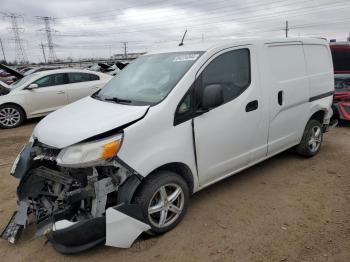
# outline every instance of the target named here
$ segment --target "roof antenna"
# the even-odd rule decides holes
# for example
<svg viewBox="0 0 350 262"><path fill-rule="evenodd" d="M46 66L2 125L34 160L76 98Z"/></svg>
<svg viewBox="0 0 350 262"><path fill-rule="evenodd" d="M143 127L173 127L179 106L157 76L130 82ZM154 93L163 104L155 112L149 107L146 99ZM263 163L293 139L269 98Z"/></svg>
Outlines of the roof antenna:
<svg viewBox="0 0 350 262"><path fill-rule="evenodd" d="M187 29L186 29L183 36L180 44L179 45L179 46L183 46L184 44L184 40L187 33Z"/></svg>

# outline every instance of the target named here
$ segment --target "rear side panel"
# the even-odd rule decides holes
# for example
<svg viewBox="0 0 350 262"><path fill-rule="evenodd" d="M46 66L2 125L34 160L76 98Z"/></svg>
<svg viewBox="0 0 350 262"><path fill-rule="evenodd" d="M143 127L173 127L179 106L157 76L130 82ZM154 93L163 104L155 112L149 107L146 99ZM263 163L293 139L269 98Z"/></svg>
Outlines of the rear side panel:
<svg viewBox="0 0 350 262"><path fill-rule="evenodd" d="M303 45L306 60L307 72L309 76L310 88L310 99L315 98L328 94L334 90L334 76L331 55L328 47L324 45Z"/></svg>
<svg viewBox="0 0 350 262"><path fill-rule="evenodd" d="M334 76L332 58L330 50L328 45L305 44L303 45L305 56L308 76L309 76L310 89L309 108L310 116L319 111L324 111L324 124L328 124L332 115L331 105L332 105L334 90Z"/></svg>

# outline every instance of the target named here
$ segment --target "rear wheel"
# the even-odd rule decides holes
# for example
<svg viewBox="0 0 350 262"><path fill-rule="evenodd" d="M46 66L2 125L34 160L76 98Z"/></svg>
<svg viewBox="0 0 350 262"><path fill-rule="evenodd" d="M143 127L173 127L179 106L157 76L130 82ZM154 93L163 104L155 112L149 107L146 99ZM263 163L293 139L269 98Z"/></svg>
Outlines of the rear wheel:
<svg viewBox="0 0 350 262"><path fill-rule="evenodd" d="M306 126L302 139L300 143L296 148L297 153L303 156L307 157L311 157L317 154L319 151L323 140L322 125L319 121L312 119L311 119Z"/></svg>
<svg viewBox="0 0 350 262"><path fill-rule="evenodd" d="M23 123L25 116L23 110L19 107L15 105L4 105L0 106L0 128L6 128L4 129L14 128L19 126Z"/></svg>
<svg viewBox="0 0 350 262"><path fill-rule="evenodd" d="M167 171L161 171L146 179L142 187L136 196L134 202L140 206L145 219L151 227L148 233L153 234L159 234L164 233L172 229L181 221L185 214L188 205L189 197L189 190L187 184L181 176L175 173Z"/></svg>

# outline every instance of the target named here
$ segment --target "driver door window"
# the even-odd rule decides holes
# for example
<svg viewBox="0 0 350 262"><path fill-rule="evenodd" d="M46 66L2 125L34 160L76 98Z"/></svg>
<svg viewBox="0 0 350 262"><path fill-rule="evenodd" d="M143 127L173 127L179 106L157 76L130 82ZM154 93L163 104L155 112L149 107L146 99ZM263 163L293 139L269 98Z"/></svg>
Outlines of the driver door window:
<svg viewBox="0 0 350 262"><path fill-rule="evenodd" d="M62 85L66 84L65 74L52 74L54 75L49 75L41 78L34 82L34 83L38 85L39 88L51 86Z"/></svg>
<svg viewBox="0 0 350 262"><path fill-rule="evenodd" d="M53 80L51 76L47 76L43 77L34 82L34 84L37 84L39 88L44 87L51 86L53 81L51 80Z"/></svg>
<svg viewBox="0 0 350 262"><path fill-rule="evenodd" d="M224 103L231 101L236 98L240 95L247 89L250 84L251 77L250 76L250 56L249 49L239 49L237 50L229 51L215 58L204 70L201 74L201 83L199 87L198 95L201 96L204 87L209 85L218 84L223 87Z"/></svg>

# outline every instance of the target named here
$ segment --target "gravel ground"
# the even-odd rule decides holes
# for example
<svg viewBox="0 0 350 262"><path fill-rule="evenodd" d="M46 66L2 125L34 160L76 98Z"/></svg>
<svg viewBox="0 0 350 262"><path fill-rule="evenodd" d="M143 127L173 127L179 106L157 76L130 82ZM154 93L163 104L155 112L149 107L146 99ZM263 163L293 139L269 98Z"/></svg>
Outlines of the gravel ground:
<svg viewBox="0 0 350 262"><path fill-rule="evenodd" d="M77 255L65 256L56 252L44 237L32 240L31 232L26 232L15 246L11 245L4 241L0 241L0 261L79 261L223 261L350 261L350 126L333 129L325 135L325 140L320 154L311 159L301 159L290 150L208 188L193 196L186 216L181 224L171 232L155 238L141 238L131 248L126 250L101 246ZM15 193L17 181L9 175L12 162L32 132L35 122L31 122L20 128L12 130L0 130L0 228L5 227L16 205Z"/></svg>

